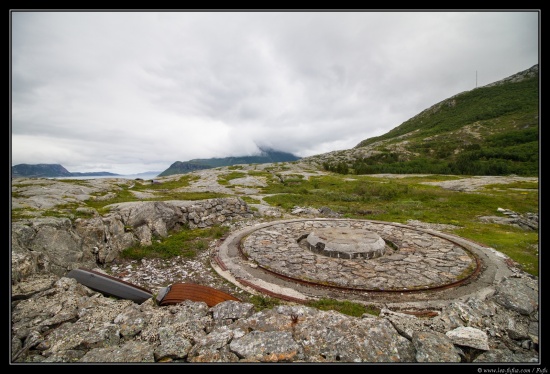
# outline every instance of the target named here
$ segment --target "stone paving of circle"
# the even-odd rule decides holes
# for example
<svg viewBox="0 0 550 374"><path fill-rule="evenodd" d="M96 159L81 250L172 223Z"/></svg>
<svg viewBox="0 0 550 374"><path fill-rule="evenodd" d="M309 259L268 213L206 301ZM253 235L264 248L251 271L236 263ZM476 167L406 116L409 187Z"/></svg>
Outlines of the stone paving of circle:
<svg viewBox="0 0 550 374"><path fill-rule="evenodd" d="M240 247L241 253L261 267L284 277L320 285L358 290L393 291L416 290L448 286L466 278L474 273L477 265L475 257L465 248L447 239L402 225L372 221L350 220L303 220L292 222L277 223L253 231L241 240ZM358 252L356 258L345 258L323 254L304 239L312 235L325 239L323 245L328 245L333 241L344 245L342 238L349 237L349 242L355 244L353 251ZM369 251L368 243L361 248L361 238L367 238L377 244L376 236L381 237L387 243L383 251L374 258L365 258L362 253ZM343 248L336 243L335 248Z"/></svg>

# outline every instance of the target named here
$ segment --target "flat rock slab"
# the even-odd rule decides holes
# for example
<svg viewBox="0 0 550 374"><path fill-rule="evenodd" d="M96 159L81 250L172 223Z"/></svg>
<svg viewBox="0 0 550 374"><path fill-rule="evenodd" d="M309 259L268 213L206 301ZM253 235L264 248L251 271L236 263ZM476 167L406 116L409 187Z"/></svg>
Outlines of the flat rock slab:
<svg viewBox="0 0 550 374"><path fill-rule="evenodd" d="M449 337L454 344L459 345L470 347L486 351L490 350L488 342L488 335L483 331L469 326L467 327L459 327L446 333L446 336Z"/></svg>

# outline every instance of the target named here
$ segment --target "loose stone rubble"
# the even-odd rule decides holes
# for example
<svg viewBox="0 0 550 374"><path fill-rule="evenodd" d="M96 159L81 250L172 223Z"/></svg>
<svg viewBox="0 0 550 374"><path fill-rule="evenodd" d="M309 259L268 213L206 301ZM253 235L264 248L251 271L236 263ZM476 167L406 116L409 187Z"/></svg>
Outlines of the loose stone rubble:
<svg viewBox="0 0 550 374"><path fill-rule="evenodd" d="M528 213L524 215L519 214L508 209L498 208L497 211L505 215L507 217L495 216L485 216L479 217L479 220L485 222L490 222L500 224L506 224L515 226L521 228L525 230L538 230L539 226L538 215L532 213Z"/></svg>
<svg viewBox="0 0 550 374"><path fill-rule="evenodd" d="M78 283L74 279L63 277L31 297L14 303L12 313L12 358L14 362L295 362L461 362L467 352L475 351L476 355L470 356L471 362L488 362L492 356L506 362L536 363L538 359L536 351L519 326L509 329L508 318L515 320L520 326L534 323L534 315L519 317L516 312L501 306L490 298L486 300L471 299L464 303L456 303L442 309L437 318L421 318L406 314L352 317L333 311L323 311L299 305L286 305L254 313L253 304L230 301L224 302L209 309L205 303L186 301L174 306L158 307L151 299L139 305L127 300L117 300L103 296Z"/></svg>

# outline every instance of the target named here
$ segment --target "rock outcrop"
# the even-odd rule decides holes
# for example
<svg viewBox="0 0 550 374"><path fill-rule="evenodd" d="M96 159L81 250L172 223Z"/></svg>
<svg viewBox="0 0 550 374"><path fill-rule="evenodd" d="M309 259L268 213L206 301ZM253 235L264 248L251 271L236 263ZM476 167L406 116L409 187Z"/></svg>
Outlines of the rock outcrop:
<svg viewBox="0 0 550 374"><path fill-rule="evenodd" d="M237 218L250 218L252 214L247 205L242 199L230 197L197 201L129 202L110 205L106 207L110 212L101 217L96 211L95 217L88 219L76 218L73 222L68 218L45 217L12 222L12 283L16 283L31 274L43 272L50 272L62 276L70 270L80 266L91 267L112 262L125 249L134 244L150 245L154 237L166 237L170 231L175 230L179 227L202 228Z"/></svg>

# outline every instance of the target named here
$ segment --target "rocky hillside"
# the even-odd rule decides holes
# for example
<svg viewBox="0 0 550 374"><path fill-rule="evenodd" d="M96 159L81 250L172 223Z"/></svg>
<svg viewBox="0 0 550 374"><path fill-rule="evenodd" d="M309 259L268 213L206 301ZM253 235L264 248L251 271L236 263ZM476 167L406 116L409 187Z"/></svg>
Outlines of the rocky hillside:
<svg viewBox="0 0 550 374"><path fill-rule="evenodd" d="M420 173L470 175L513 175L538 176L539 161L539 66L535 66L494 83L455 95L432 106L383 135L363 140L353 149L336 151L314 156L305 159L329 170L347 174L400 173Z"/></svg>
<svg viewBox="0 0 550 374"><path fill-rule="evenodd" d="M289 212L270 202L275 188L288 189L300 181L313 180L317 195L323 194L324 183L336 184L336 177L302 163L241 166L236 169L220 168L161 178L152 185L150 181L108 178L77 181L33 178L19 178L12 181L11 272L11 364L18 365L45 363L249 363L272 362L317 363L470 363L481 365L488 363L519 363L532 366L539 364L539 279L524 272L507 256L490 248L483 247L492 260L480 276L483 286L475 292L454 298L443 290L439 299L411 301L396 295L389 300L371 301L380 312L354 316L286 300L273 307L257 308L254 299L267 300L267 295L238 287L213 271L212 255L226 239L214 240L193 257L122 259L121 252L134 245L149 246L169 239L179 228L200 229L221 225L231 232L278 219L323 218L334 217L334 212L327 208L297 207ZM237 296L242 302L227 301L210 308L203 302L185 301L173 306L159 306L152 298L141 304L100 294L65 276L69 270L82 266L95 269L149 289L156 295L160 287L179 281L208 285ZM537 180L515 176L434 180L426 182L462 196L478 196L484 185L511 185L526 187ZM437 225L415 220L414 224L429 230L456 229L454 225ZM519 222L515 218L509 222L509 231L519 230L523 239L530 227L512 229ZM476 226L494 226L494 221L487 217ZM343 185L356 183L348 177L340 177ZM328 298L348 297L327 293ZM392 182L381 177L383 187ZM453 214L448 205L445 213Z"/></svg>

